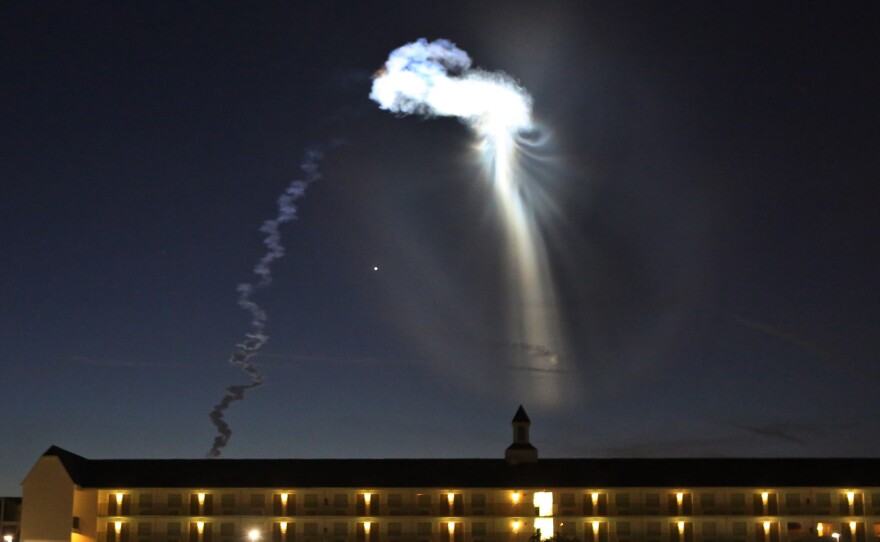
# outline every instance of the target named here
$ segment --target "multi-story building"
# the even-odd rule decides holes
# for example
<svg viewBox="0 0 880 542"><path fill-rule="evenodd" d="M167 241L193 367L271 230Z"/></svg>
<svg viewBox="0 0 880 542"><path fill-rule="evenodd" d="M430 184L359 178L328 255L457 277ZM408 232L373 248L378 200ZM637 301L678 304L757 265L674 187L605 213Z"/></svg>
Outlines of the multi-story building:
<svg viewBox="0 0 880 542"><path fill-rule="evenodd" d="M792 540L880 541L880 459L540 459L529 438L529 420L521 406L513 421L513 441L502 459L187 460L90 460L53 446L40 458L23 482L22 539L26 542L237 542L245 539L278 542L523 542L552 537L590 542L780 542Z"/></svg>
<svg viewBox="0 0 880 542"><path fill-rule="evenodd" d="M0 497L0 536L2 536L3 542L18 542L19 538L19 528L21 508L21 498L15 497Z"/></svg>

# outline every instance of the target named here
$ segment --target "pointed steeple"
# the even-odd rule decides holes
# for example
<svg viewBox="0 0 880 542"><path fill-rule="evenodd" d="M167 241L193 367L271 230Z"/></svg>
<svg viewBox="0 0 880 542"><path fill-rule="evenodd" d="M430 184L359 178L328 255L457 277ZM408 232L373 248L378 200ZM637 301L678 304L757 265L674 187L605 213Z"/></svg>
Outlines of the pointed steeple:
<svg viewBox="0 0 880 542"><path fill-rule="evenodd" d="M535 462L538 458L538 451L530 442L529 436L530 420L522 405L520 405L511 423L513 431L513 443L506 449L505 458L509 464L514 464L528 462Z"/></svg>

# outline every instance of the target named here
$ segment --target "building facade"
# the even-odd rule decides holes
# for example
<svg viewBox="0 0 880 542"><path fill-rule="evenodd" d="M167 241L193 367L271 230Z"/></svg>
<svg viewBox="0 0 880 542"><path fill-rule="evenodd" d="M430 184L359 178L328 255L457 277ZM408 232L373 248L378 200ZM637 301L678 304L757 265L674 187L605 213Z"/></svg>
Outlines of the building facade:
<svg viewBox="0 0 880 542"><path fill-rule="evenodd" d="M238 542L246 539L277 542L526 542L553 537L584 542L781 542L797 540L880 542L880 459L540 459L528 436L529 420L521 406L513 421L513 441L502 459L256 460L90 460L53 446L41 457L24 481L21 538L26 542Z"/></svg>

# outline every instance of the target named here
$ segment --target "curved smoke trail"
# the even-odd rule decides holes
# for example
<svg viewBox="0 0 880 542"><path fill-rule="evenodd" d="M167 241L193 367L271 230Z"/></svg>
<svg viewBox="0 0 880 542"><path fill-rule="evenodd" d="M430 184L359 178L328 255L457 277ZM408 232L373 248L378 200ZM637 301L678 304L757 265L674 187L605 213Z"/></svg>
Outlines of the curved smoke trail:
<svg viewBox="0 0 880 542"><path fill-rule="evenodd" d="M508 278L511 286L509 318L510 342L538 346L523 351L531 368L552 370L561 357L555 353L563 347L546 247L537 223L534 206L530 202L528 174L522 167L523 151L532 143L528 137L535 129L532 117L532 97L513 78L503 73L472 69L469 55L447 40L428 41L423 38L394 50L383 67L375 75L370 96L382 109L397 113L427 116L449 116L459 118L469 126L479 138L479 148L504 223ZM527 384L546 405L558 401L558 382L545 379Z"/></svg>
<svg viewBox="0 0 880 542"><path fill-rule="evenodd" d="M238 367L249 376L251 382L247 384L229 386L220 402L215 405L209 416L218 433L214 438L211 449L207 452L206 457L219 457L233 434L223 414L233 402L243 400L246 391L264 384L264 377L251 359L267 341L269 337L264 332L268 319L267 314L252 298L256 289L267 287L272 283L271 264L285 255L285 249L281 243L280 225L296 218L297 208L294 202L303 197L308 186L321 178L317 167L324 154L322 148L314 147L306 151L305 158L301 166L303 177L291 182L278 199L278 212L275 218L266 220L260 228L260 232L267 234L263 241L268 249L252 270L260 278L256 284L242 283L237 286L238 296L237 305L251 315L251 329L229 359L229 363ZM339 144L334 142L331 147Z"/></svg>

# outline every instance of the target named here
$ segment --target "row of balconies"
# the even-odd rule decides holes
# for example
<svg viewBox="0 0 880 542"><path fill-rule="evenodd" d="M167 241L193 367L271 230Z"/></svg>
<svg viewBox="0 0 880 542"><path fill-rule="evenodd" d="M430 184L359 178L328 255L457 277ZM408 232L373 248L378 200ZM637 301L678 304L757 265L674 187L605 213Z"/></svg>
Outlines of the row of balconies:
<svg viewBox="0 0 880 542"><path fill-rule="evenodd" d="M595 532L591 530L583 532L580 536L562 535L563 540L591 542L633 541L660 542L780 542L805 539L822 542L874 542L880 540L877 536L862 530L852 533L844 529L839 533L827 533L822 536L801 530L791 531L782 528L766 532L759 524L742 533L734 533L728 530L709 533L699 533L691 529L680 531L675 525L657 532L634 532L623 534L603 530ZM301 533L281 532L273 528L274 532L260 533L260 542L496 542L529 542L533 533L497 533L484 535L462 534L441 534L371 535L367 539L362 535L347 535L331 534L305 535ZM116 533L111 529L98 538L110 542L146 542L175 540L179 542L238 542L246 537L243 533L227 534L209 525L204 525L202 533L188 533L171 537L164 534L145 535L130 531Z"/></svg>
<svg viewBox="0 0 880 542"><path fill-rule="evenodd" d="M519 505L488 505L482 508L466 507L459 509L437 506L374 507L369 511L355 507L345 507L327 506L282 508L270 506L257 507L245 505L230 507L215 506L207 507L178 507L163 505L124 507L111 507L104 504L100 514L108 516L221 516L225 515L240 516L353 516L357 517L412 516L452 517L481 516L496 517L519 516L524 517L539 516L535 507ZM629 506L611 506L599 509L591 509L554 507L553 516L572 517L617 516L783 516L866 516L863 508L838 509L813 505L802 505L798 507L740 507L722 506L708 507L696 506L685 509L637 504ZM870 507L868 515L880 515L880 507Z"/></svg>

